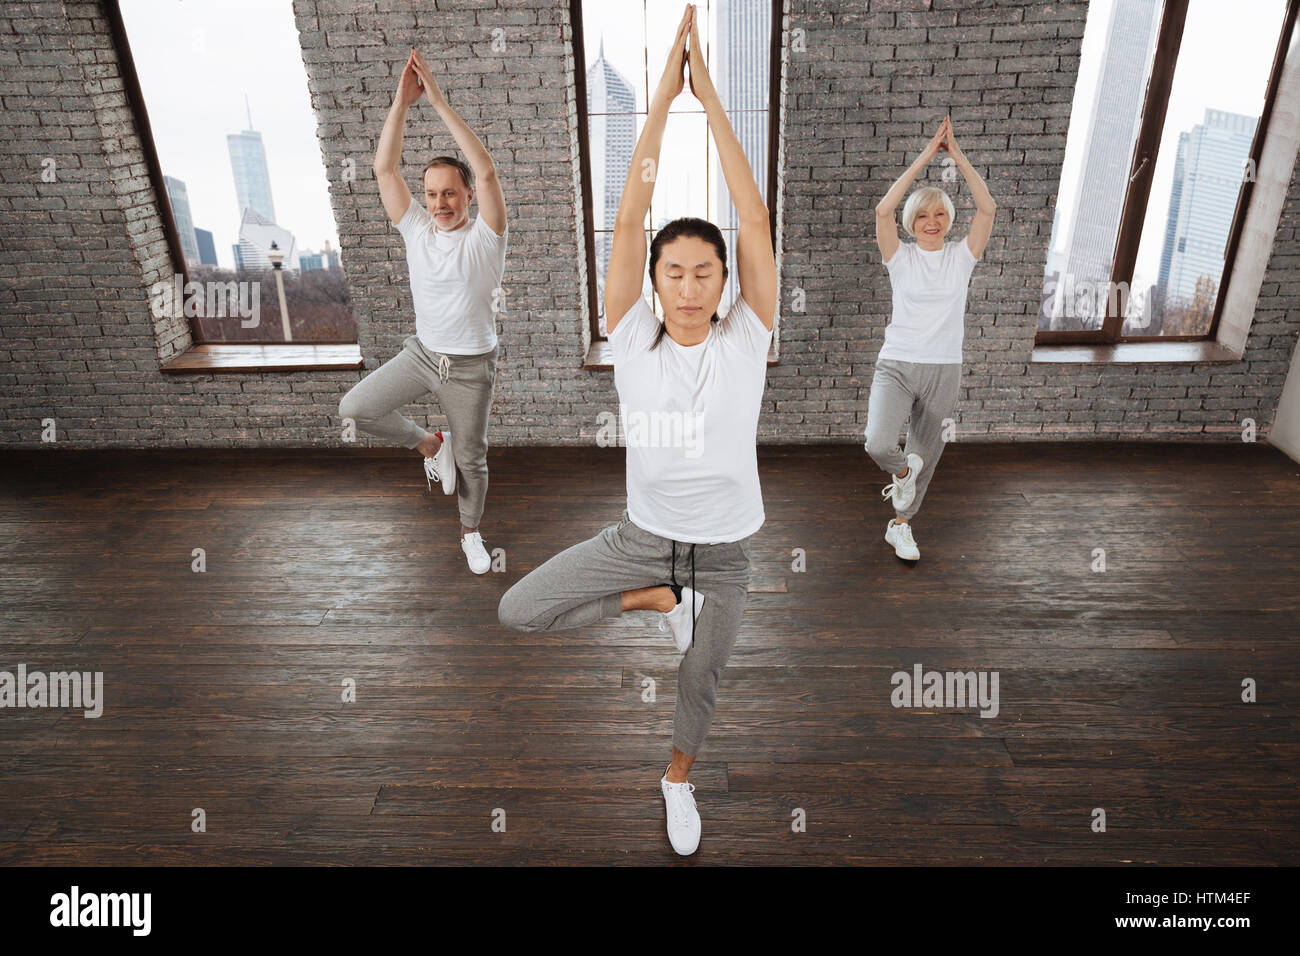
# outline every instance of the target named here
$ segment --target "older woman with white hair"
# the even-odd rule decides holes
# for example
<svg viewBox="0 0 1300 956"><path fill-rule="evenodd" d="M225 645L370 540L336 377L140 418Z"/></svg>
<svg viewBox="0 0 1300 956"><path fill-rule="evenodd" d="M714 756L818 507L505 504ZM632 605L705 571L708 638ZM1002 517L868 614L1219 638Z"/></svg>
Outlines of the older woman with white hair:
<svg viewBox="0 0 1300 956"><path fill-rule="evenodd" d="M885 538L901 559L918 560L920 555L909 522L918 511L945 442L944 425L955 409L961 377L965 308L969 280L990 236L997 207L984 182L954 141L950 117L945 117L938 132L876 207L876 240L892 285L892 314L877 361L870 391L865 449L877 465L893 477L881 496L890 499L897 516L888 523ZM904 206L902 222L915 243L900 243L894 212L913 181L941 149L947 152L969 185L977 209L967 236L960 241L944 241L954 221L954 204L943 189L927 185L912 192ZM910 418L905 447L898 444L903 423Z"/></svg>

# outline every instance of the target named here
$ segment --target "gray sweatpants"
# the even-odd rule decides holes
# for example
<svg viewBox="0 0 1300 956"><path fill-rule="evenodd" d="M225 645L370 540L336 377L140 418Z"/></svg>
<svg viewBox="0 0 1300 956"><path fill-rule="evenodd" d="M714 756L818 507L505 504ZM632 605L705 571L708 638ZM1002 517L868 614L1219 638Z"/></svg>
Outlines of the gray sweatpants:
<svg viewBox="0 0 1300 956"><path fill-rule="evenodd" d="M341 400L338 412L343 419L352 419L360 431L408 448L416 448L427 431L397 411L432 392L447 417L458 474L457 495L462 526L476 529L482 516L488 485L487 450L487 425L493 397L498 348L476 355L435 354L422 345L416 335L409 335L397 355L357 383Z"/></svg>
<svg viewBox="0 0 1300 956"><path fill-rule="evenodd" d="M962 368L960 363L917 363L886 359L877 359L870 391L865 449L879 467L894 477L905 469L907 453L916 453L923 459L923 466L917 477L915 497L909 508L896 512L898 517L910 520L918 511L945 444L943 437L944 419L952 417L959 393ZM910 417L905 447L899 447L899 437L904 421Z"/></svg>
<svg viewBox="0 0 1300 956"><path fill-rule="evenodd" d="M560 552L517 582L500 600L498 612L501 624L519 631L553 631L593 624L602 619L622 615L622 591L670 583L675 570L676 582L691 587L693 551L696 590L706 598L695 624L695 641L678 666L673 743L683 753L696 756L713 721L718 684L741 625L750 572L750 538L715 544L678 543L645 530L633 523L624 509L621 520L602 529L596 536ZM664 634L665 653L673 653L671 634Z"/></svg>

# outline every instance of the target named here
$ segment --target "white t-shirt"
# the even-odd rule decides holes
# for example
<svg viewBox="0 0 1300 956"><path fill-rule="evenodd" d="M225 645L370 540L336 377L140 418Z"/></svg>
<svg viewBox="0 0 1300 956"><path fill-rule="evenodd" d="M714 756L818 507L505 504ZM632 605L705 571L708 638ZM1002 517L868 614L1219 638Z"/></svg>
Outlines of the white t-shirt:
<svg viewBox="0 0 1300 956"><path fill-rule="evenodd" d="M498 344L492 303L503 274L508 231L498 237L480 216L456 230L440 231L425 207L414 197L397 227L404 238L419 340L429 351L472 355L490 351Z"/></svg>
<svg viewBox="0 0 1300 956"><path fill-rule="evenodd" d="M945 243L940 250L928 251L911 242L901 242L893 256L885 264L893 289L892 314L878 358L918 363L937 364L961 363L967 291L971 274L977 260L965 239Z"/></svg>
<svg viewBox="0 0 1300 956"><path fill-rule="evenodd" d="M681 542L716 543L740 540L759 530L765 519L756 457L756 431L765 384L767 355L772 333L739 295L725 316L710 325L707 339L694 346L681 346L665 332L656 350L649 349L661 324L646 299L640 297L609 335L626 445L627 512L630 520L646 531Z"/></svg>

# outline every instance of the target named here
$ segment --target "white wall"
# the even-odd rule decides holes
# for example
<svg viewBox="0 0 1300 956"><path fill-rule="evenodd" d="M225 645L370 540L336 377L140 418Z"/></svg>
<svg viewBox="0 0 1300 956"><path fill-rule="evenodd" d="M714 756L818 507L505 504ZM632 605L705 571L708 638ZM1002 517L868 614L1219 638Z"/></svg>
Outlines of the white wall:
<svg viewBox="0 0 1300 956"><path fill-rule="evenodd" d="M1300 462L1300 346L1293 351L1290 369L1281 394L1276 415L1268 437L1269 444L1280 449L1293 459Z"/></svg>

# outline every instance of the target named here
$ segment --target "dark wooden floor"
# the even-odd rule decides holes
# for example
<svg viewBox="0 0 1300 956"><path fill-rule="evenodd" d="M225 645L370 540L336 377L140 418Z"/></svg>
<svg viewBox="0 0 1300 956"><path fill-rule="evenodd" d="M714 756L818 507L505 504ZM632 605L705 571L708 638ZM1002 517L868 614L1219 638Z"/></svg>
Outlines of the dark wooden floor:
<svg viewBox="0 0 1300 956"><path fill-rule="evenodd" d="M496 604L507 586L556 552L617 519L625 498L621 449L493 449L485 541L507 552L506 573L471 576L457 546L454 501L426 492L418 458L299 450L212 453L6 452L0 476L0 669L103 671L106 705L98 720L67 710L0 710L0 864L255 863L660 863L677 861L666 840L658 782L669 753L677 658L648 614L558 634L517 634L497 625ZM767 522L756 538L754 579L743 630L723 682L715 723L693 774L705 834L693 863L1280 864L1300 857L1300 646L1300 468L1263 445L956 444L949 448L915 529L923 560L908 567L885 545L881 479L858 446L761 449ZM1001 713L892 708L890 675L918 663L935 670L998 670ZM1245 677L1258 682L1259 704L1239 701ZM190 571L192 549L206 549L207 572ZM791 572L793 548L807 551L807 573ZM340 702L344 679L356 679L358 702ZM641 702L643 677L657 681L657 701ZM206 811L207 833L190 832L193 809ZM794 808L807 812L807 832L790 832ZM1106 833L1090 829L1096 807L1107 812ZM1093 572L1093 549L1105 548L1107 571ZM506 833L492 832L494 809L506 811Z"/></svg>

